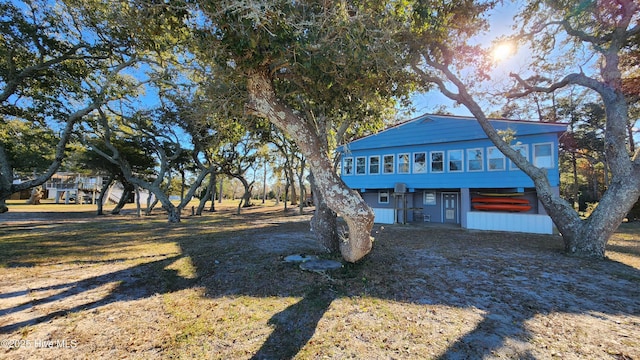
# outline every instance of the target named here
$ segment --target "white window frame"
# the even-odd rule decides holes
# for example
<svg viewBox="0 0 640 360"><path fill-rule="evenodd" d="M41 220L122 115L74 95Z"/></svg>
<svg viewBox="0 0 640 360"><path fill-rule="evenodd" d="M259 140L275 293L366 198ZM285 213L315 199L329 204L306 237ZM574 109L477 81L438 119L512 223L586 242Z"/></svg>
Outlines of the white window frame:
<svg viewBox="0 0 640 360"><path fill-rule="evenodd" d="M353 157L345 157L343 163L343 175L348 176L354 175L355 172L353 171L355 170L354 165L354 161ZM346 171L349 167L348 163L349 165L350 163L350 171Z"/></svg>
<svg viewBox="0 0 640 360"><path fill-rule="evenodd" d="M355 167L355 174L358 175L366 175L367 173L367 160L365 156L358 156L357 158L356 156ZM361 168L363 172L359 172L359 168ZM359 162L363 162L360 165Z"/></svg>
<svg viewBox="0 0 640 360"><path fill-rule="evenodd" d="M487 163L488 171L505 171L506 169L506 158L504 154L496 147L488 147L487 150ZM501 160L501 168L492 168L491 163L492 165L492 160ZM500 155L497 157L493 157L491 156L493 152L494 152Z"/></svg>
<svg viewBox="0 0 640 360"><path fill-rule="evenodd" d="M378 155L374 156L370 156L369 158L369 162L368 166L369 174L373 175L380 174L380 169L381 167L380 156ZM371 165L372 159L377 159L377 171L374 171L376 172L371 171Z"/></svg>
<svg viewBox="0 0 640 360"><path fill-rule="evenodd" d="M429 168L431 173L444 173L445 169L445 155L444 151L433 151L429 153ZM440 170L433 170L433 163L434 165L433 156L435 154L440 154L441 156L442 169Z"/></svg>
<svg viewBox="0 0 640 360"><path fill-rule="evenodd" d="M447 153L447 172L454 173L464 172L464 151L461 149L457 149L453 150L448 150ZM451 155L454 153L460 153L461 157L459 160L453 160L457 162L459 161L460 163L460 169L456 170L452 170L451 167L452 160L451 159Z"/></svg>
<svg viewBox="0 0 640 360"><path fill-rule="evenodd" d="M484 150L481 148L470 148L472 149L467 149L467 170L470 172L480 172L484 171ZM472 161L479 161L480 167L479 169L472 169L471 165ZM476 159L475 156L479 153L480 155L480 159Z"/></svg>
<svg viewBox="0 0 640 360"><path fill-rule="evenodd" d="M413 154L412 160L413 164L413 173L426 173L427 171L427 153L425 152L417 152ZM422 155L423 159L422 164L421 163L416 161L416 156L418 155Z"/></svg>
<svg viewBox="0 0 640 360"><path fill-rule="evenodd" d="M395 156L392 154L386 154L388 155L383 155L382 162L382 168L383 174L394 174L395 172ZM387 158L391 159L391 166L389 167L390 171L387 171L387 165L386 167L387 161L386 163Z"/></svg>
<svg viewBox="0 0 640 360"><path fill-rule="evenodd" d="M378 191L378 203L381 204L389 204L390 198L390 192L387 190L382 190ZM383 197L384 199L386 196L386 201L383 201Z"/></svg>
<svg viewBox="0 0 640 360"><path fill-rule="evenodd" d="M553 146L554 144L551 142L547 142L545 143L537 143L532 145L533 147L533 165L540 168L544 168L551 169L555 168L555 162ZM537 150L539 146L548 146L549 150L549 155L545 155L542 157L548 157L549 159L549 165L547 166L540 166L539 164L539 160L542 156L538 156L537 151L535 150Z"/></svg>
<svg viewBox="0 0 640 360"><path fill-rule="evenodd" d="M437 195L435 191L424 191L423 194L423 205L426 206L433 206L437 205Z"/></svg>
<svg viewBox="0 0 640 360"><path fill-rule="evenodd" d="M411 169L410 170L410 165L411 157L409 153L401 153L397 155L397 167L398 165L397 172L399 174L409 174ZM407 161L402 161L400 160L404 158Z"/></svg>
<svg viewBox="0 0 640 360"><path fill-rule="evenodd" d="M528 146L527 144L519 144L515 145L510 146L515 150L519 152L524 156L527 161L529 160L528 153L529 153ZM513 161L510 161L510 170L520 170L517 166Z"/></svg>

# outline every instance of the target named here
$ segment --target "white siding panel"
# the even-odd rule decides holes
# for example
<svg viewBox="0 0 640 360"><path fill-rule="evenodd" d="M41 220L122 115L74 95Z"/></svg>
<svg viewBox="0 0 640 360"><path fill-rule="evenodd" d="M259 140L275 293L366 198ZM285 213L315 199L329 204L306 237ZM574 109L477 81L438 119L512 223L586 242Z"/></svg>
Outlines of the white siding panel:
<svg viewBox="0 0 640 360"><path fill-rule="evenodd" d="M387 224L392 224L395 222L394 213L394 209L378 208L373 208L373 209L375 216L374 222L376 223Z"/></svg>
<svg viewBox="0 0 640 360"><path fill-rule="evenodd" d="M467 228L471 229L505 231L544 234L553 234L553 224L550 217L546 215L530 214L514 214L508 213L486 212L473 211L467 213Z"/></svg>

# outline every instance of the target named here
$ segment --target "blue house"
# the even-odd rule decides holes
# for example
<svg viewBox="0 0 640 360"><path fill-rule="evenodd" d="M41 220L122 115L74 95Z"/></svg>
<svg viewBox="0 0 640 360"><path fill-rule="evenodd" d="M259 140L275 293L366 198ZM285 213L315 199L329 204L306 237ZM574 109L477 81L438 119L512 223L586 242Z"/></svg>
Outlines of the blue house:
<svg viewBox="0 0 640 360"><path fill-rule="evenodd" d="M375 134L351 142L338 149L341 159L341 177L348 186L359 191L364 199L373 209L378 223L434 222L458 224L464 228L542 233L552 233L553 224L538 201L533 181L500 152L487 137L475 118L443 115L424 115ZM567 129L565 124L492 119L493 126L511 140L512 147L517 150L536 166L546 169L552 186L559 192L558 139Z"/></svg>

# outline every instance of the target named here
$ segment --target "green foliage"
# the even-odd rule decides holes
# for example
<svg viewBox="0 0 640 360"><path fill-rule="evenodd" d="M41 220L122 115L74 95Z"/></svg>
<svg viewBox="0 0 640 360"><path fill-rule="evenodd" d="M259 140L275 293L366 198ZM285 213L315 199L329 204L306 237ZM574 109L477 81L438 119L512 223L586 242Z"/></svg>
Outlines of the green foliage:
<svg viewBox="0 0 640 360"><path fill-rule="evenodd" d="M153 155L150 142L139 142L133 139L121 138L111 139L111 143L117 148L120 155L131 167L135 173L151 175L157 163ZM122 181L124 178L121 170L119 166L108 161L92 149L96 149L108 153L109 150L102 141L95 139L87 144L89 149L82 151L76 159L76 166L92 170L98 173L103 173L116 175L116 179Z"/></svg>
<svg viewBox="0 0 640 360"><path fill-rule="evenodd" d="M35 126L31 123L19 120L11 120L4 122L0 122L0 143L4 144L5 152L7 153L8 161L12 164L15 174L30 175L34 172L40 172L47 168L53 157L53 149L58 140L55 134L51 129Z"/></svg>
<svg viewBox="0 0 640 360"><path fill-rule="evenodd" d="M275 1L266 2L250 1L199 2L199 9L207 20L198 30L198 41L195 51L199 61L206 61L207 57L213 58L220 72L213 77L234 83L236 89L242 90L244 86L241 74L251 70L266 67L270 69L278 97L290 107L299 111L314 126L332 142L342 142L347 131L354 137L377 131L384 126L383 120L392 116L396 101L406 96L412 88L406 75L403 63L396 61L401 50L392 38L392 32L384 28L391 20L383 2L375 1L327 4L320 1L303 2Z"/></svg>

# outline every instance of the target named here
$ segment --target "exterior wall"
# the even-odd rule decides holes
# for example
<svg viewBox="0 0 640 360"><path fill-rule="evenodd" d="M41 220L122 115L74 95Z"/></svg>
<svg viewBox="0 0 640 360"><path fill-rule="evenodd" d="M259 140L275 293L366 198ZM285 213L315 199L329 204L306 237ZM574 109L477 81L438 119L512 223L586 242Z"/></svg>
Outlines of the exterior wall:
<svg viewBox="0 0 640 360"><path fill-rule="evenodd" d="M479 140L445 144L436 144L416 146L407 146L390 149L377 149L354 151L342 156L342 164L341 175L343 179L352 189L370 189L393 188L396 183L405 183L408 189L429 189L448 188L455 189L476 187L481 188L516 188L533 187L533 181L519 169L514 166L510 160L504 158L502 171L489 169L488 152L499 153L493 144L486 140ZM557 138L555 134L543 136L539 135L520 139L529 161L533 161L534 147L550 145L552 151L551 160L553 167L547 169L550 182L552 186L559 186L559 171L557 166L558 152ZM469 169L469 156L470 151L477 151L482 155L480 171ZM462 157L460 161L461 169L457 171L450 170L450 156L461 153ZM443 154L443 171L434 171L433 164L429 158ZM420 172L414 158L423 154L426 156L426 168L424 172ZM400 158L406 154L409 155L408 173L402 172L399 168ZM384 157L393 157L393 171L389 173L383 172ZM380 166L378 174L371 172L372 162L379 158ZM364 162L364 172L360 173L357 169L359 160Z"/></svg>
<svg viewBox="0 0 640 360"><path fill-rule="evenodd" d="M550 217L546 215L530 214L497 213L495 212L483 212L477 211L468 213L468 223L466 227L470 229L486 230L503 231L520 232L544 234L553 234L553 223Z"/></svg>
<svg viewBox="0 0 640 360"><path fill-rule="evenodd" d="M364 199L376 211L376 221L393 222L429 221L434 223L451 222L451 211L455 211L455 222L464 227L477 228L478 221L492 221L498 218L510 219L512 215L519 215L518 220L527 219L521 216L545 214L536 197L533 181L502 154L486 136L475 119L450 116L427 115L348 144L340 148L341 158L341 177L349 187L360 191ZM521 121L491 120L497 130L509 131L514 137L513 145L533 164L547 169L549 181L553 187L559 188L558 149L558 135L566 130L566 125ZM526 213L487 212L473 209L472 199L482 193L524 193L532 208ZM396 203L403 197L394 195L394 188L401 183L406 189L405 197L406 205ZM380 203L380 191L385 191L387 202ZM455 209L445 210L452 200L456 200ZM508 225L497 226L513 231ZM522 229L527 226L514 220Z"/></svg>

